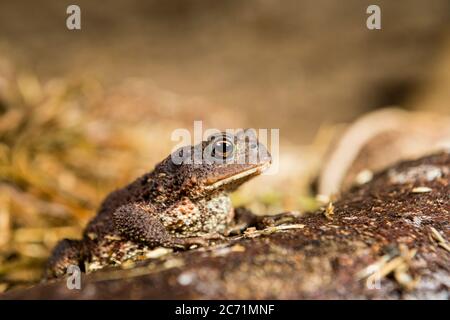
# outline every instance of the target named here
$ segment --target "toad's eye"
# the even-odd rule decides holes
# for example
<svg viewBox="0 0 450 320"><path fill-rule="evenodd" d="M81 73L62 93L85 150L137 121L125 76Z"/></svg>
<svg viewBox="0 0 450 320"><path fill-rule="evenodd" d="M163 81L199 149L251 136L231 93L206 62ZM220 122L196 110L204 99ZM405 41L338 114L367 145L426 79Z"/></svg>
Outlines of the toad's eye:
<svg viewBox="0 0 450 320"><path fill-rule="evenodd" d="M224 138L214 142L213 149L213 156L217 158L228 158L232 156L234 151L234 144L228 138Z"/></svg>

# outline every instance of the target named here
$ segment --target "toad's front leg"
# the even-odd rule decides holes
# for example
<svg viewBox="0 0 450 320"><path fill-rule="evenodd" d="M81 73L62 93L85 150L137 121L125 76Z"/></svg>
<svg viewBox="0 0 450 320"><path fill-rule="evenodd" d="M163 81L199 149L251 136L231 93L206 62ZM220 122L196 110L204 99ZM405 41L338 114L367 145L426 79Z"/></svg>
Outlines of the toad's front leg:
<svg viewBox="0 0 450 320"><path fill-rule="evenodd" d="M128 204L118 208L113 215L113 219L116 230L124 237L137 242L141 242L151 247L161 246L175 248L187 249L193 245L204 246L208 245L210 240L221 238L219 235L210 235L191 237L177 237L169 233L161 222L157 217L157 214L152 207L142 207L137 204Z"/></svg>

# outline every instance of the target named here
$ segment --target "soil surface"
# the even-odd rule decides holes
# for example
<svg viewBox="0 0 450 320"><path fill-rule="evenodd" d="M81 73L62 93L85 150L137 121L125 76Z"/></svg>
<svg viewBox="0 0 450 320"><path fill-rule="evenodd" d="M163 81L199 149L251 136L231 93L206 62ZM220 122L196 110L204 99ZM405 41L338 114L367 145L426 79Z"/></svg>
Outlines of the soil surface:
<svg viewBox="0 0 450 320"><path fill-rule="evenodd" d="M62 299L314 299L369 299L373 298L392 299L448 299L450 283L450 226L449 222L450 168L450 154L444 152L413 161L403 162L375 175L371 181L344 194L336 201L313 213L299 216L292 213L286 213L273 218L273 226L262 229L249 228L243 235L231 237L207 247L172 253L160 248L154 251L154 258L118 269L104 270L81 277L82 290L68 290L65 280L39 285L27 290L11 291L1 297L8 299Z"/></svg>

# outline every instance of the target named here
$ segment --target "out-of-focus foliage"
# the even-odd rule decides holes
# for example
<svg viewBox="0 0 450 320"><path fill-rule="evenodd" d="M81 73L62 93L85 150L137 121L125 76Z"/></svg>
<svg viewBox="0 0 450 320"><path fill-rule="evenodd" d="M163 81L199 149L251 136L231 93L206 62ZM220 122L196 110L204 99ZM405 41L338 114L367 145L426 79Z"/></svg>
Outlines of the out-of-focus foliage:
<svg viewBox="0 0 450 320"><path fill-rule="evenodd" d="M158 146L154 147L150 140L161 138L155 136L146 122L128 121L116 117L109 117L103 88L95 80L79 79L74 80L56 79L43 84L32 74L16 74L10 69L4 67L0 81L0 272L0 283L18 284L36 281L40 276L42 265L56 241L64 237L79 237L83 226L107 192L125 183L155 163L162 152ZM151 148L154 152L154 158L150 152ZM5 284L0 289L7 289Z"/></svg>

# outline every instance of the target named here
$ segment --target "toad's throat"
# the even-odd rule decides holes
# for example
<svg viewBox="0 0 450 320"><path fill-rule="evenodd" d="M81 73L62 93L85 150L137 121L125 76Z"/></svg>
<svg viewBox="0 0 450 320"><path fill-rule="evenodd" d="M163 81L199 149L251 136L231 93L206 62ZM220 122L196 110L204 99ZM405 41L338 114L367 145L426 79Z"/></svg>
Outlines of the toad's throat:
<svg viewBox="0 0 450 320"><path fill-rule="evenodd" d="M238 173L234 175L226 177L215 182L205 187L206 190L215 190L221 187L222 186L230 184L233 182L249 176L259 175L260 174L264 171L269 168L271 164L270 162L267 162L263 164L246 170Z"/></svg>

